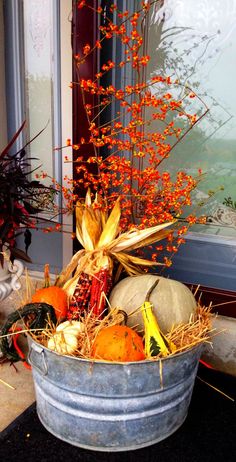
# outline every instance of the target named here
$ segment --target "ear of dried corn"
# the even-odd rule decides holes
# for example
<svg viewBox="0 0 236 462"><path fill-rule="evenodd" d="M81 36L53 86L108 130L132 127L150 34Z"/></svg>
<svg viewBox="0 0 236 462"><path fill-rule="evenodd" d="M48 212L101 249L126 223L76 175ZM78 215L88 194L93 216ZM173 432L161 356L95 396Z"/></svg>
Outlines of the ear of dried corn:
<svg viewBox="0 0 236 462"><path fill-rule="evenodd" d="M171 223L165 223L157 226L142 230L136 229L119 235L119 226L121 214L120 199L118 198L114 206L109 215L108 215L101 196L97 194L94 201L92 201L90 190L88 190L86 196L84 205L77 201L76 208L76 234L77 238L84 247L82 251L76 253L69 264L62 272L55 283L67 291L71 302L70 316L74 318L85 309L90 310L95 314L100 316L103 310L106 297L111 287L112 267L112 261L116 260L122 265L128 274L133 275L142 273L144 267L150 267L158 263L131 255L128 252L136 249L144 245L149 245L157 241L166 237L172 230L165 230Z"/></svg>
<svg viewBox="0 0 236 462"><path fill-rule="evenodd" d="M91 290L91 294L90 298L89 307L91 313L99 318L103 315L106 303L106 298L109 293L112 286L112 275L110 269L106 267L101 269L98 273L93 276Z"/></svg>
<svg viewBox="0 0 236 462"><path fill-rule="evenodd" d="M92 276L82 272L79 277L75 290L71 298L68 311L67 318L68 319L76 320L80 319L83 314L88 311L89 302L91 294L92 280Z"/></svg>

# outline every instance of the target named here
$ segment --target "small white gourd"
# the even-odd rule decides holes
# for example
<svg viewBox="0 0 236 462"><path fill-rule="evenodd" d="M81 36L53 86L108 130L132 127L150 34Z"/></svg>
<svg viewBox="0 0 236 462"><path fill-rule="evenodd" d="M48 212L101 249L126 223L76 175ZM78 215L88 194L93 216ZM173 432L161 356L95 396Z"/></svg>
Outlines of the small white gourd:
<svg viewBox="0 0 236 462"><path fill-rule="evenodd" d="M150 301L153 305L153 309L159 325L163 333L167 333L175 326L182 323L188 323L190 318L196 311L197 303L192 293L188 287L178 281L157 276L150 274L128 277L120 281L113 289L110 295L109 301L111 308L118 307L126 311L128 315L141 306L145 299L147 292L158 278L159 282L151 294ZM138 325L142 330L144 328L142 314L138 309L132 316L128 317L128 326L131 327Z"/></svg>
<svg viewBox="0 0 236 462"><path fill-rule="evenodd" d="M78 346L78 335L84 331L84 324L78 321L65 321L57 326L56 330L52 337L48 341L47 345L49 349L53 350L62 355L67 354L73 354L76 350Z"/></svg>

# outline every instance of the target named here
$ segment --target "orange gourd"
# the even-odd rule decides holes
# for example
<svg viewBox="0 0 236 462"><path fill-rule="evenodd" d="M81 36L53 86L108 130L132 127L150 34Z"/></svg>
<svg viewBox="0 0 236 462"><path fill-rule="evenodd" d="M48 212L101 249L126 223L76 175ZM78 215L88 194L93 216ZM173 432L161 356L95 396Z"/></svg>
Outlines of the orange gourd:
<svg viewBox="0 0 236 462"><path fill-rule="evenodd" d="M47 303L53 306L57 320L60 320L65 318L67 314L68 306L68 299L67 294L63 289L56 286L50 286L46 288L39 289L33 294L32 299L32 303L36 303L40 302Z"/></svg>
<svg viewBox="0 0 236 462"><path fill-rule="evenodd" d="M143 344L141 337L132 329L126 326L114 325L101 329L96 338L92 348L92 358L98 359L102 359L110 361L123 362L128 362L137 361L145 359Z"/></svg>

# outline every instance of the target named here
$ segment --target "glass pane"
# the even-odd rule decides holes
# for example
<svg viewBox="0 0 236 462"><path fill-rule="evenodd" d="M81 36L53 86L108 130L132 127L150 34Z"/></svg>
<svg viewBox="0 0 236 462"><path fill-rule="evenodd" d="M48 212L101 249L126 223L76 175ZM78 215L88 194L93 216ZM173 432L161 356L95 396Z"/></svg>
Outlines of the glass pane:
<svg viewBox="0 0 236 462"><path fill-rule="evenodd" d="M236 52L236 0L226 0L223 4L218 0L203 0L199 2L195 0L163 0L152 7L149 17L148 53L151 57L150 65L147 70L148 78L159 74L170 75L173 80L178 79L181 85L171 89L174 97L178 97L185 100L186 86L191 88L200 97L195 99L186 98L185 109L196 113L198 118L204 111L204 103L210 110L178 145L173 151L169 159L163 162L163 168L174 171L185 169L192 174L197 174L199 168L207 173L195 191L195 206L201 203L206 204L199 210L208 216L208 225L200 225L194 229L198 232L232 237L236 236L236 190L235 186L236 168L236 94L235 90ZM212 191L216 191L212 196Z"/></svg>
<svg viewBox="0 0 236 462"><path fill-rule="evenodd" d="M31 156L41 159L32 161L34 167L42 163L42 170L53 176L53 158L52 154L53 148L53 132L52 128L53 122L53 93L52 70L53 56L52 27L53 23L52 12L52 0L24 0L24 30L25 52L25 78L27 121L29 129L29 138L31 139L45 127L47 127L43 132L30 146L31 152ZM49 179L45 181L50 183Z"/></svg>

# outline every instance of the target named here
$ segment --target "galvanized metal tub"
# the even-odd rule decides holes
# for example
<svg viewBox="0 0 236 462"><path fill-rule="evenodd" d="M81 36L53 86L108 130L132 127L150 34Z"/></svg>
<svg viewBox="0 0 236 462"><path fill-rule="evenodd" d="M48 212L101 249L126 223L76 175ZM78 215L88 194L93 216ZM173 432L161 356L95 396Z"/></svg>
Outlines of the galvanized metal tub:
<svg viewBox="0 0 236 462"><path fill-rule="evenodd" d="M37 411L39 418L46 429L57 437L73 445L98 451L124 451L137 449L154 444L166 438L178 429L186 418L196 375L199 360L201 353L201 345L190 350L159 361L144 361L125 363L114 363L84 360L68 356L62 356L40 345L30 338L29 362L31 362L36 393Z"/></svg>

